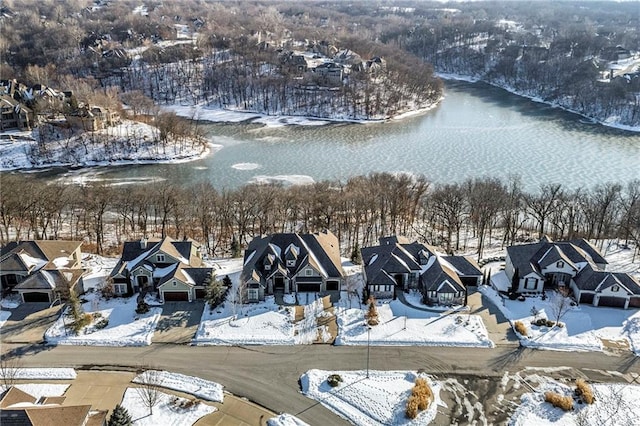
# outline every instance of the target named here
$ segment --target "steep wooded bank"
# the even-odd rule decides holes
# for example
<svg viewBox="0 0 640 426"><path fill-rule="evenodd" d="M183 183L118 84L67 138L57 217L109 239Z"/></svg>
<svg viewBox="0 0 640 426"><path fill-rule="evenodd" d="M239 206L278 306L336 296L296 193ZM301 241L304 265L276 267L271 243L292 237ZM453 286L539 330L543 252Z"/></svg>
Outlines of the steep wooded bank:
<svg viewBox="0 0 640 426"><path fill-rule="evenodd" d="M535 192L525 192L518 178L503 181L493 178L470 179L460 184L431 185L425 178L400 174L374 173L367 176L354 177L345 182L325 181L303 186L249 185L233 190L217 191L209 182L182 187L166 182L142 186L109 186L96 182L81 186L50 183L25 175L3 175L3 189L0 201L0 244L15 239L63 238L86 239L94 244L98 253L108 252L125 240L151 236L191 237L204 243L206 253L239 255L241 250L253 237L275 232L314 232L329 229L341 240L343 254L350 254L354 247L375 244L379 237L396 234L418 239L450 251L465 250L470 234L479 240L478 256L482 257L483 246L486 239L500 234L506 246L518 241L534 241L545 233L555 239L570 239L582 237L589 239L619 238L640 247L640 181L636 180L624 184L608 183L570 191L557 184L544 184Z"/></svg>

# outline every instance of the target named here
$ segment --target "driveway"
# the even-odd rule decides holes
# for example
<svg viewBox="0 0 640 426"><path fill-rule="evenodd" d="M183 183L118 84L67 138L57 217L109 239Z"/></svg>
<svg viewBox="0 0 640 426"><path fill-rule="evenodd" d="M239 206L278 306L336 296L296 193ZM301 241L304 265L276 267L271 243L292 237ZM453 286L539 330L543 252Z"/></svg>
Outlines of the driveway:
<svg viewBox="0 0 640 426"><path fill-rule="evenodd" d="M61 309L60 305L50 308L48 303L23 303L14 309L10 309L11 315L0 329L0 339L5 343L19 343L26 344L43 342L45 331L58 319Z"/></svg>
<svg viewBox="0 0 640 426"><path fill-rule="evenodd" d="M470 290L468 297L467 304L472 314L480 315L487 329L490 339L498 346L519 346L519 340L515 334L508 319L504 315L493 303L479 292Z"/></svg>
<svg viewBox="0 0 640 426"><path fill-rule="evenodd" d="M193 302L165 302L162 314L155 331L152 341L154 343L166 343L187 344L191 343L199 325L204 307L204 301L197 301Z"/></svg>

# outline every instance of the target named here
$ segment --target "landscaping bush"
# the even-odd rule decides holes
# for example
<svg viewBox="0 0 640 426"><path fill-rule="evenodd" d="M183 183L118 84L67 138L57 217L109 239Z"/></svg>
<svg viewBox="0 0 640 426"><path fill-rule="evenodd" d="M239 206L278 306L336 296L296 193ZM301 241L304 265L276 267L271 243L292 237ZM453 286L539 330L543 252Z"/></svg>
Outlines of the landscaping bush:
<svg viewBox="0 0 640 426"><path fill-rule="evenodd" d="M517 299L519 301L524 302L526 299L524 295L520 295Z"/></svg>
<svg viewBox="0 0 640 426"><path fill-rule="evenodd" d="M545 326L547 321L546 319L542 318L539 319L535 321L535 323L536 326Z"/></svg>
<svg viewBox="0 0 640 426"><path fill-rule="evenodd" d="M434 399L432 390L427 382L425 378L417 378L415 382L414 388L412 390L412 396L418 397L418 409L421 411L426 410Z"/></svg>
<svg viewBox="0 0 640 426"><path fill-rule="evenodd" d="M593 404L595 400L593 393L592 387L583 379L580 378L576 380L576 385L575 394L580 397L581 397L584 402L588 404Z"/></svg>
<svg viewBox="0 0 640 426"><path fill-rule="evenodd" d="M519 334L523 336L527 336L528 334L527 329L524 323L520 321L515 321L514 325L515 329Z"/></svg>
<svg viewBox="0 0 640 426"><path fill-rule="evenodd" d="M410 419L414 419L417 417L418 413L418 407L419 403L417 397L412 395L408 399L405 412L406 416Z"/></svg>
<svg viewBox="0 0 640 426"><path fill-rule="evenodd" d="M332 387L337 387L343 380L339 374L332 374L328 376L327 380L328 384Z"/></svg>
<svg viewBox="0 0 640 426"><path fill-rule="evenodd" d="M103 329L107 327L109 323L107 319L102 319L100 320L94 324L94 328L97 329Z"/></svg>
<svg viewBox="0 0 640 426"><path fill-rule="evenodd" d="M376 303L375 299L373 297L369 297L368 302L368 311L366 315L367 323L368 325L373 326L378 325L379 323L377 310Z"/></svg>
<svg viewBox="0 0 640 426"><path fill-rule="evenodd" d="M573 408L573 398L570 396L563 396L555 392L549 391L544 393L545 401L551 403L555 407L560 408L565 411L571 411Z"/></svg>
<svg viewBox="0 0 640 426"><path fill-rule="evenodd" d="M553 327L555 324L555 322L550 320L546 320L545 323L546 326L549 327Z"/></svg>
<svg viewBox="0 0 640 426"><path fill-rule="evenodd" d="M142 301L139 301L136 310L134 311L138 314L144 314L148 312L149 312L150 308L148 304L146 302Z"/></svg>

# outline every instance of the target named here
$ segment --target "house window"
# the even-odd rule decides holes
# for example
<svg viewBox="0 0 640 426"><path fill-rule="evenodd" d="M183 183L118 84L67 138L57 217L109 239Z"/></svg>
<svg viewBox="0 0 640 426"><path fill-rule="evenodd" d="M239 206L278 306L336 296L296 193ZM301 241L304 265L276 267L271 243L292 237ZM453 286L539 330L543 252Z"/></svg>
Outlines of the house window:
<svg viewBox="0 0 640 426"><path fill-rule="evenodd" d="M314 271L310 269L306 269L305 271L305 275L308 276L312 276L313 272Z"/></svg>
<svg viewBox="0 0 640 426"><path fill-rule="evenodd" d="M562 261L558 261L556 264L557 268L563 268L564 266L564 262Z"/></svg>
<svg viewBox="0 0 640 426"><path fill-rule="evenodd" d="M177 284L174 280L172 283L172 284L174 287L178 285Z"/></svg>
<svg viewBox="0 0 640 426"><path fill-rule="evenodd" d="M259 292L258 289L248 289L248 299L251 300L258 300L259 296Z"/></svg>
<svg viewBox="0 0 640 426"><path fill-rule="evenodd" d="M159 254L156 256L157 262L165 262L165 255L163 254Z"/></svg>
<svg viewBox="0 0 640 426"><path fill-rule="evenodd" d="M287 260L287 267L294 267L296 262L295 260Z"/></svg>
<svg viewBox="0 0 640 426"><path fill-rule="evenodd" d="M271 269L271 265L268 264L264 266L264 269L268 271L272 270Z"/></svg>
<svg viewBox="0 0 640 426"><path fill-rule="evenodd" d="M615 285L611 287L611 291L614 292L618 292L620 288L618 285Z"/></svg>
<svg viewBox="0 0 640 426"><path fill-rule="evenodd" d="M125 284L114 284L114 292L117 294L125 294L127 291L127 285Z"/></svg>
<svg viewBox="0 0 640 426"><path fill-rule="evenodd" d="M525 280L524 289L527 290L535 290L537 286L537 280L534 278L526 278Z"/></svg>

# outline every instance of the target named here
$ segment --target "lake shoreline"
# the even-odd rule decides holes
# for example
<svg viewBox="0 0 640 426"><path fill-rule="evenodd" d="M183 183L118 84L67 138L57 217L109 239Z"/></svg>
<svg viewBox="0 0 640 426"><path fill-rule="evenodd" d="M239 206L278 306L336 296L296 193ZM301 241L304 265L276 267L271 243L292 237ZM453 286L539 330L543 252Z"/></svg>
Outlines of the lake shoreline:
<svg viewBox="0 0 640 426"><path fill-rule="evenodd" d="M510 87L501 85L483 80L479 78L466 75L447 73L435 73L438 77L444 80L459 81L463 81L469 83L483 83L504 90L509 93L529 100L537 103L541 103L549 106L555 108L575 114L587 120L589 124L596 124L615 129L625 131L636 133L640 133L640 126L631 126L599 120L553 102L546 101L538 97L527 95L520 92Z"/></svg>

